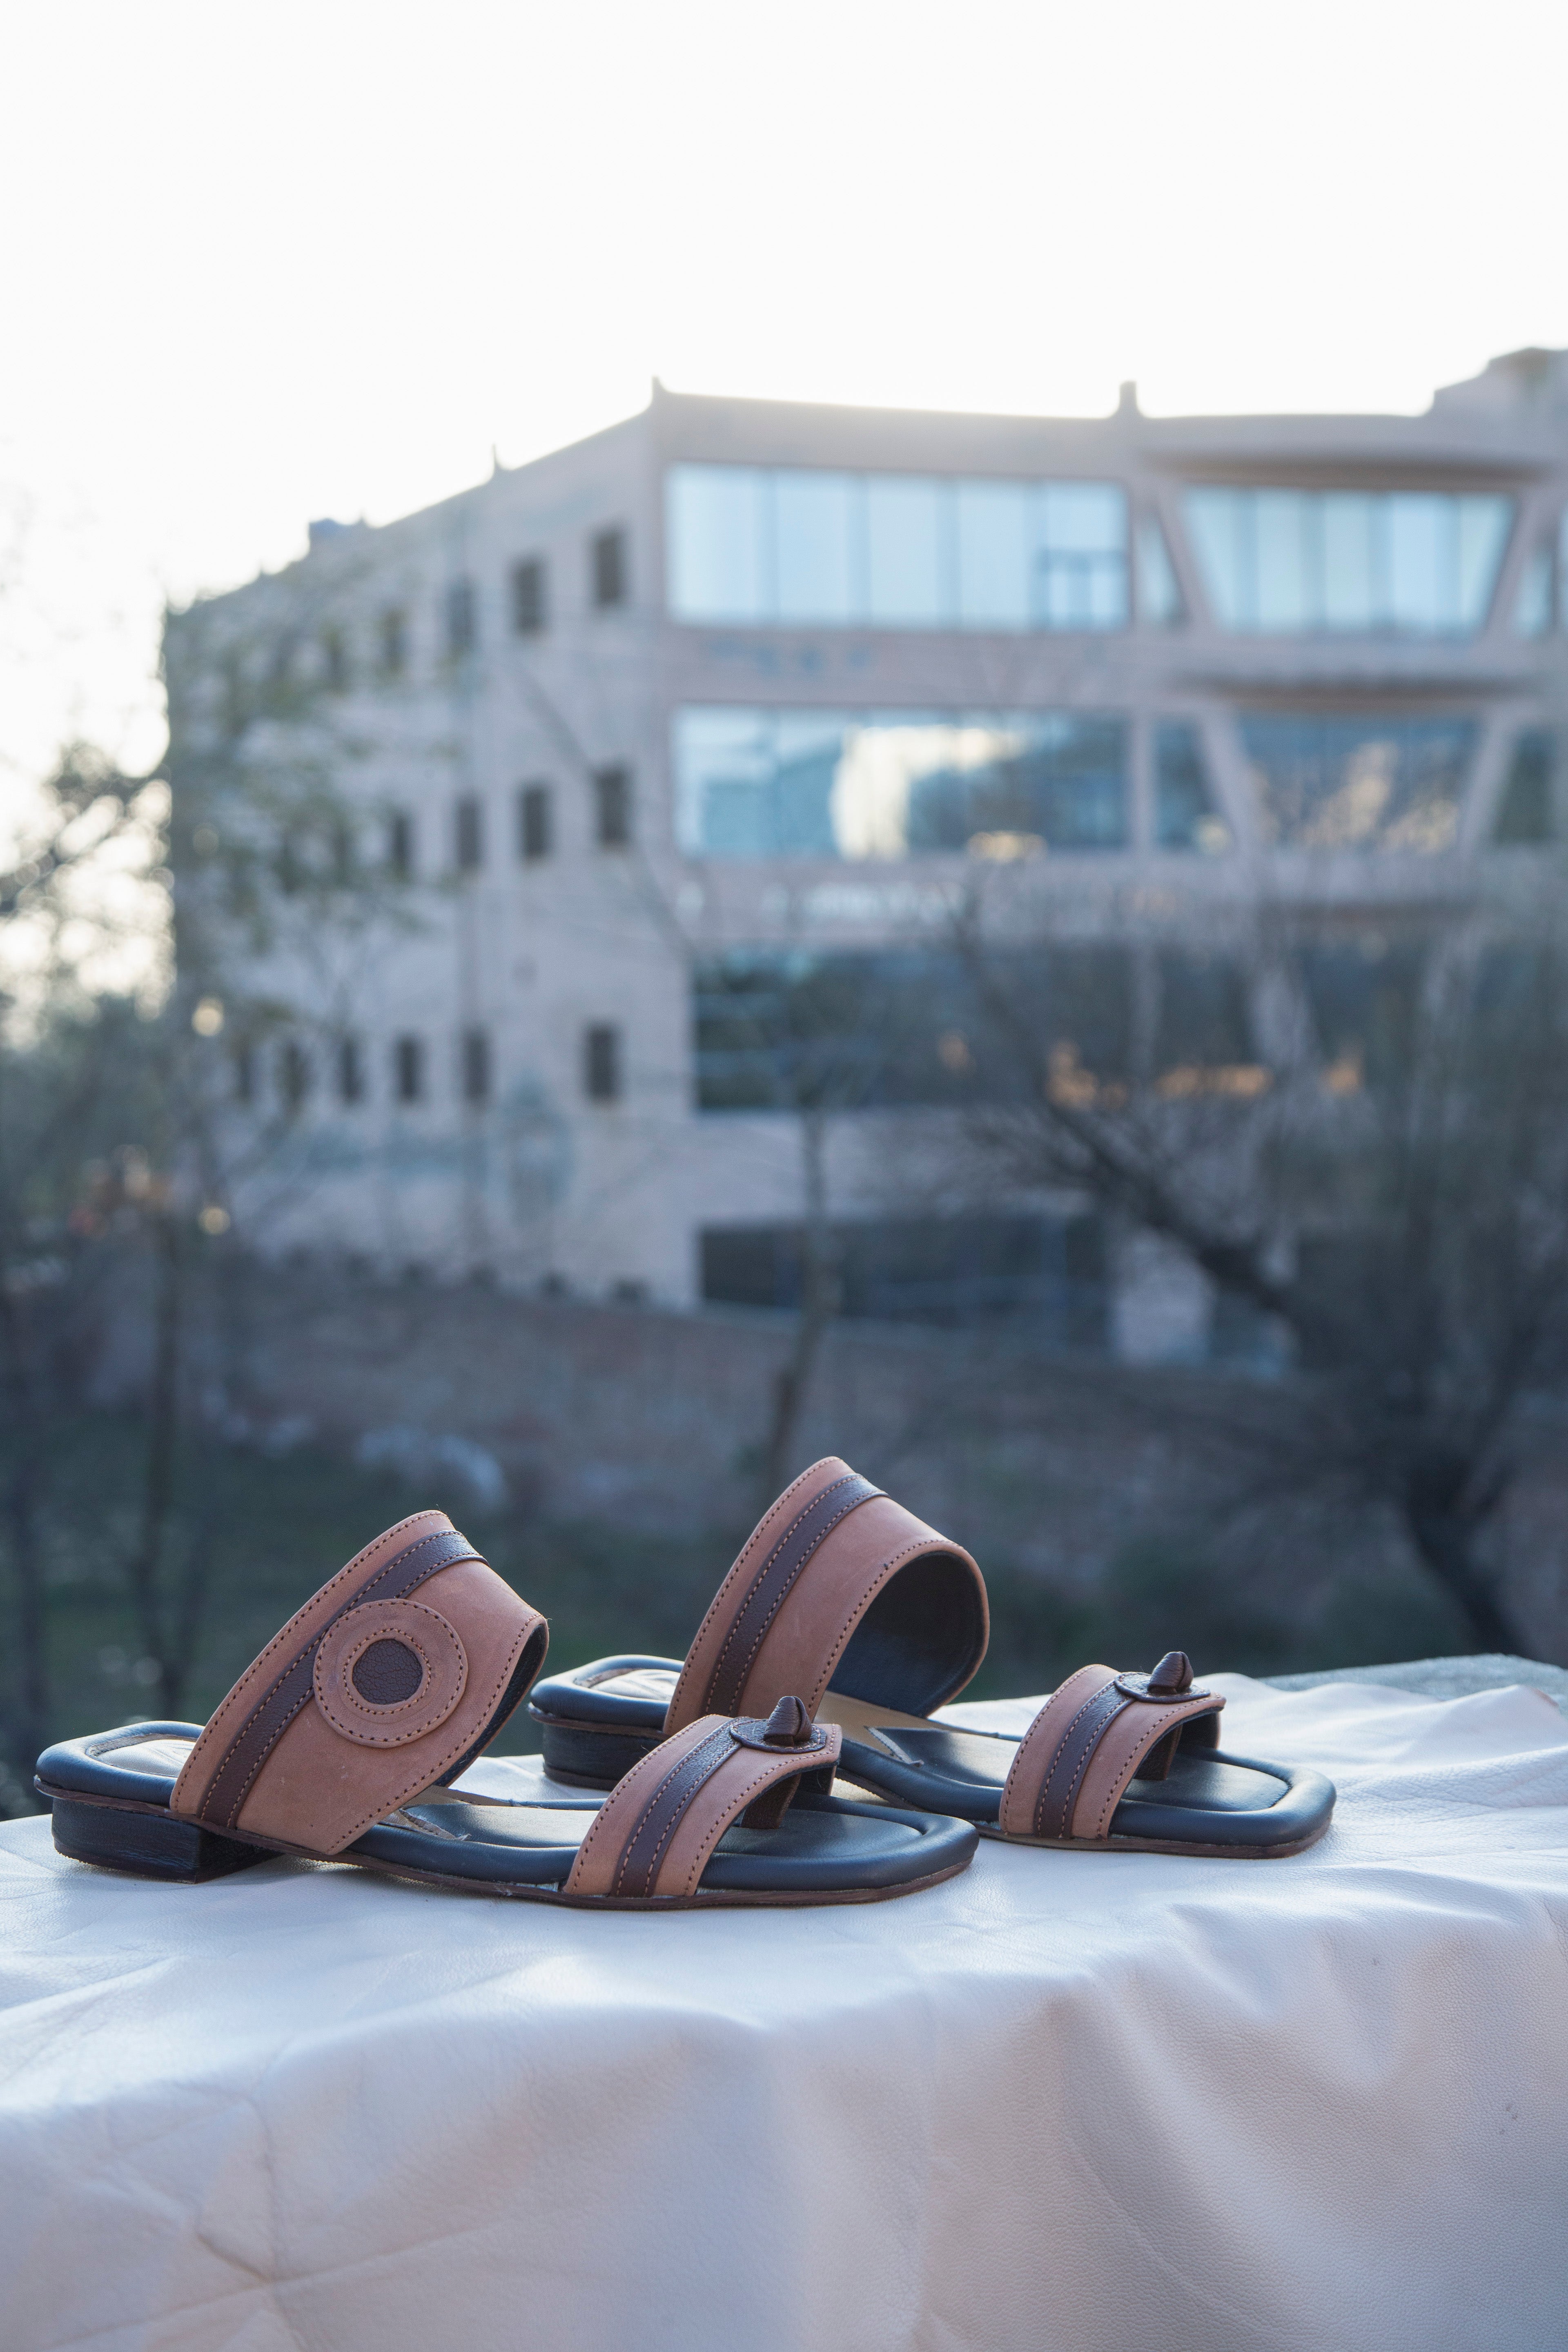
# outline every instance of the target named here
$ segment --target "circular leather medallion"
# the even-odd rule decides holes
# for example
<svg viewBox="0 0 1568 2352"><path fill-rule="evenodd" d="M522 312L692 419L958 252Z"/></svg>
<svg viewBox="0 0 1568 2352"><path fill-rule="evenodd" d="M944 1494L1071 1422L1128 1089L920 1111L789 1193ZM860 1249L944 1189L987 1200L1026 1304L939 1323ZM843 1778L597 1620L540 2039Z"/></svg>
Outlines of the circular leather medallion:
<svg viewBox="0 0 1568 2352"><path fill-rule="evenodd" d="M466 1688L468 1662L461 1640L450 1623L435 1611L411 1601L393 1601L353 1607L329 1630L317 1650L312 1675L316 1703L331 1729L353 1742L381 1748L396 1747L422 1737L443 1723L456 1708Z"/></svg>

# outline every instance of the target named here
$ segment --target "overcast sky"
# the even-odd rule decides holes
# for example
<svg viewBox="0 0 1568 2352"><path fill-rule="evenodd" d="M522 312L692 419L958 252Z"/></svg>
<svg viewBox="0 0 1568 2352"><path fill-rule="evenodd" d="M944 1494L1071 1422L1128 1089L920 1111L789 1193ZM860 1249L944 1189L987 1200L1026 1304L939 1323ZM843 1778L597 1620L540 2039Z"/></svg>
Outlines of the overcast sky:
<svg viewBox="0 0 1568 2352"><path fill-rule="evenodd" d="M0 796L37 772L62 734L86 730L131 761L154 758L161 740L154 667L161 603L236 583L300 551L309 516L392 518L517 462L641 406L652 373L680 389L1064 415L1104 413L1130 376L1151 411L1424 408L1432 390L1524 343L1568 344L1566 16L1559 0L0 0Z"/></svg>

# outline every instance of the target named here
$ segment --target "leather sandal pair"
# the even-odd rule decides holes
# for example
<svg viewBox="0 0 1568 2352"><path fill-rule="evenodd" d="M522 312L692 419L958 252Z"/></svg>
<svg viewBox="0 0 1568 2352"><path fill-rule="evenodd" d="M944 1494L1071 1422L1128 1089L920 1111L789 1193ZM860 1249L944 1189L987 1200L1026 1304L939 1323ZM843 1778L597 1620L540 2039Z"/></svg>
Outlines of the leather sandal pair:
<svg viewBox="0 0 1568 2352"><path fill-rule="evenodd" d="M440 1511L422 1511L383 1533L305 1604L246 1671L206 1725L149 1721L53 1746L38 1759L35 1786L51 1802L54 1844L71 1858L150 1877L194 1881L234 1872L274 1853L350 1863L425 1883L565 1904L647 1908L862 1902L915 1891L964 1869L977 1843L973 1826L942 1815L830 1793L843 1735L782 1692L762 1716L709 1709L688 1718L671 1738L641 1741L606 1798L507 1799L459 1780L524 1698L546 1656L547 1628Z"/></svg>
<svg viewBox="0 0 1568 2352"><path fill-rule="evenodd" d="M420 1512L384 1532L305 1604L245 1673L205 1726L147 1722L52 1747L39 1759L35 1786L51 1803L56 1847L77 1859L156 1878L207 1879L276 1853L344 1861L426 1883L566 1904L656 1908L863 1902L918 1891L966 1868L981 1833L1028 1844L1226 1856L1294 1854L1327 1829L1335 1790L1320 1774L1221 1752L1216 1735L1224 1697L1194 1686L1186 1656L1173 1652L1148 1675L1089 1664L1067 1678L1020 1739L931 1721L981 1664L990 1630L984 1584L973 1559L833 1456L801 1475L765 1515L721 1587L684 1661L616 1655L539 1683L548 1629L439 1511ZM549 1778L608 1795L517 1800L481 1789L468 1770L532 1687Z"/></svg>
<svg viewBox="0 0 1568 2352"><path fill-rule="evenodd" d="M1221 1751L1217 1735L1224 1696L1195 1686L1186 1654L1171 1652L1147 1675L1086 1664L1059 1685L1021 1738L930 1720L969 1683L986 1652L989 1626L985 1584L973 1558L834 1456L797 1477L762 1520L720 1589L682 1663L643 1655L605 1658L535 1685L530 1710L542 1729L546 1769L554 1780L608 1786L637 1758L709 1711L762 1710L783 1690L799 1694L815 1719L842 1733L838 1776L895 1804L932 1808L1005 1842L1095 1851L1129 1850L1229 1858L1289 1856L1312 1844L1329 1826L1336 1791L1321 1773Z"/></svg>

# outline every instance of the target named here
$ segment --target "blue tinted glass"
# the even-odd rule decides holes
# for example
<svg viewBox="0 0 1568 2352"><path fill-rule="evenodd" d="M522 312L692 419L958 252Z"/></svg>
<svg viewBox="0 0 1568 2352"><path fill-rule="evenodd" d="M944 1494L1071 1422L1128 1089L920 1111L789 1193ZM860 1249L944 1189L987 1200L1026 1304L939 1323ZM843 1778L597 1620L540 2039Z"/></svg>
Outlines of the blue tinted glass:
<svg viewBox="0 0 1568 2352"><path fill-rule="evenodd" d="M1473 496L1458 499L1458 626L1469 632L1483 626L1489 615L1498 573L1511 527L1513 508L1511 499L1500 496Z"/></svg>
<svg viewBox="0 0 1568 2352"><path fill-rule="evenodd" d="M1248 494L1236 490L1205 488L1188 491L1184 502L1185 520L1215 620L1223 629L1244 630L1256 626L1249 525L1252 509Z"/></svg>
<svg viewBox="0 0 1568 2352"><path fill-rule="evenodd" d="M1156 844L1163 849L1197 850L1213 855L1230 847L1230 833L1214 804L1197 727L1193 722L1170 722L1160 725L1155 731Z"/></svg>
<svg viewBox="0 0 1568 2352"><path fill-rule="evenodd" d="M864 502L862 479L849 475L801 470L779 470L772 475L778 618L786 623L842 623L864 617Z"/></svg>
<svg viewBox="0 0 1568 2352"><path fill-rule="evenodd" d="M1021 629L1030 619L1030 572L1031 541L1028 490L1017 482L961 480L956 486L960 623L971 629Z"/></svg>
<svg viewBox="0 0 1568 2352"><path fill-rule="evenodd" d="M1363 494L1330 493L1321 499L1322 585L1321 624L1330 630L1369 630L1384 625L1387 604L1378 525L1382 502Z"/></svg>
<svg viewBox="0 0 1568 2352"><path fill-rule="evenodd" d="M1251 766L1264 837L1286 845L1322 849L1401 849L1433 853L1450 848L1456 839L1459 807L1475 738L1475 726L1467 720L1253 715L1242 719L1243 742Z"/></svg>
<svg viewBox="0 0 1568 2352"><path fill-rule="evenodd" d="M951 625L955 616L952 539L952 486L931 478L870 476L866 484L868 554L868 617L879 625Z"/></svg>
<svg viewBox="0 0 1568 2352"><path fill-rule="evenodd" d="M1551 627L1553 557L1550 547L1540 547L1531 553L1523 572L1515 607L1514 626L1517 633L1526 636L1540 636Z"/></svg>
<svg viewBox="0 0 1568 2352"><path fill-rule="evenodd" d="M688 855L749 857L814 856L859 862L953 850L1005 859L1041 850L1120 849L1127 839L1126 729L1117 718L1037 713L974 718L913 713L863 714L692 709L677 714L675 749L679 842Z"/></svg>
<svg viewBox="0 0 1568 2352"><path fill-rule="evenodd" d="M1152 516L1145 516L1139 527L1137 537L1139 614L1143 622L1158 626L1172 626L1184 617L1183 599L1161 523Z"/></svg>
<svg viewBox="0 0 1568 2352"><path fill-rule="evenodd" d="M768 616L772 600L765 504L766 476L757 468L678 465L668 474L667 495L670 611L679 618L701 621L759 621Z"/></svg>
<svg viewBox="0 0 1568 2352"><path fill-rule="evenodd" d="M1262 630L1296 632L1318 625L1321 611L1315 524L1317 501L1295 491L1267 491L1257 494L1253 503L1256 566L1257 625Z"/></svg>
<svg viewBox="0 0 1568 2352"><path fill-rule="evenodd" d="M1496 496L1194 488L1185 493L1184 513L1215 618L1223 629L1273 632L1394 629L1421 635L1475 630L1486 620L1512 519L1512 500Z"/></svg>
<svg viewBox="0 0 1568 2352"><path fill-rule="evenodd" d="M1117 627L1127 618L1125 495L1118 486L1100 484L1051 484L1038 487L1033 503L1034 546L1033 616L1038 625L1055 628Z"/></svg>

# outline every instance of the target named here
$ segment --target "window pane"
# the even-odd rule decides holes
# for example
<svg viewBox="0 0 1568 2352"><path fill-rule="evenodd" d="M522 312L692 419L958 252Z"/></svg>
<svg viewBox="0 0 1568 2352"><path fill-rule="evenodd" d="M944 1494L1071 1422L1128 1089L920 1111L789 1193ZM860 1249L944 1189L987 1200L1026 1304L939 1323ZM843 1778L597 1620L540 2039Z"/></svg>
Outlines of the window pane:
<svg viewBox="0 0 1568 2352"><path fill-rule="evenodd" d="M1458 625L1472 631L1483 626L1489 615L1497 576L1506 547L1512 519L1512 500L1501 496L1471 496L1458 499Z"/></svg>
<svg viewBox="0 0 1568 2352"><path fill-rule="evenodd" d="M1392 623L1396 628L1428 634L1454 628L1458 620L1456 520L1451 500L1423 494L1399 494L1388 499Z"/></svg>
<svg viewBox="0 0 1568 2352"><path fill-rule="evenodd" d="M1485 623L1511 521L1514 502L1506 498L1421 493L1303 492L1295 490L1193 488L1184 498L1184 515L1215 618L1221 627L1238 631L1367 630L1390 627L1426 635L1475 630Z"/></svg>
<svg viewBox="0 0 1568 2352"><path fill-rule="evenodd" d="M1257 625L1250 554L1251 500L1247 493L1223 489L1197 489L1187 492L1184 503L1185 519L1215 617L1222 629L1245 630Z"/></svg>
<svg viewBox="0 0 1568 2352"><path fill-rule="evenodd" d="M843 622L860 617L864 610L862 549L864 503L860 478L845 474L781 470L773 475L778 618L784 622Z"/></svg>
<svg viewBox="0 0 1568 2352"><path fill-rule="evenodd" d="M1020 483L964 480L956 485L960 623L966 628L1023 628L1028 625L1030 544L1028 492Z"/></svg>
<svg viewBox="0 0 1568 2352"><path fill-rule="evenodd" d="M1260 629L1297 632L1317 625L1321 615L1313 548L1310 545L1309 509L1315 503L1296 491L1260 492L1256 498L1254 521L1257 558L1257 625Z"/></svg>
<svg viewBox="0 0 1568 2352"><path fill-rule="evenodd" d="M1493 842L1500 845L1539 845L1555 838L1554 785L1557 746L1551 730L1531 728L1521 732L1516 740L1493 830Z"/></svg>
<svg viewBox="0 0 1568 2352"><path fill-rule="evenodd" d="M1184 617L1181 592L1161 523L1152 516L1145 516L1139 527L1137 537L1139 615L1144 622L1156 626L1171 626Z"/></svg>
<svg viewBox="0 0 1568 2352"><path fill-rule="evenodd" d="M909 625L951 625L954 603L951 575L951 485L927 478L870 476L866 487L868 551L868 614L873 622Z"/></svg>
<svg viewBox="0 0 1568 2352"><path fill-rule="evenodd" d="M1039 487L1034 499L1033 616L1042 626L1065 628L1119 627L1126 621L1126 500L1119 486L1100 484L1051 484Z"/></svg>
<svg viewBox="0 0 1568 2352"><path fill-rule="evenodd" d="M1517 634L1527 636L1539 636L1548 632L1551 625L1553 558L1551 547L1539 547L1531 554L1521 577L1515 610L1514 627Z"/></svg>
<svg viewBox="0 0 1568 2352"><path fill-rule="evenodd" d="M1385 600L1379 584L1375 525L1377 502L1368 496L1334 492L1321 498L1322 623L1331 630L1370 630L1382 623Z"/></svg>
<svg viewBox="0 0 1568 2352"><path fill-rule="evenodd" d="M1433 853L1451 847L1457 834L1458 809L1476 735L1472 722L1456 719L1365 719L1253 714L1242 719L1242 735L1258 797L1264 836L1285 845L1327 849L1404 849Z"/></svg>
<svg viewBox="0 0 1568 2352"><path fill-rule="evenodd" d="M1001 859L1059 850L1119 848L1127 841L1126 729L1118 719L1034 713L971 718L916 713L770 712L686 709L676 717L675 759L680 844L688 855L897 859L911 854L961 852Z"/></svg>
<svg viewBox="0 0 1568 2352"><path fill-rule="evenodd" d="M1231 845L1230 831L1215 810L1210 789L1197 727L1190 722L1169 722L1157 727L1155 733L1156 845L1165 849L1195 849L1211 855L1222 853Z"/></svg>
<svg viewBox="0 0 1568 2352"><path fill-rule="evenodd" d="M667 494L670 610L678 619L756 621L768 617L770 604L764 507L765 476L756 468L679 465L668 470Z"/></svg>

